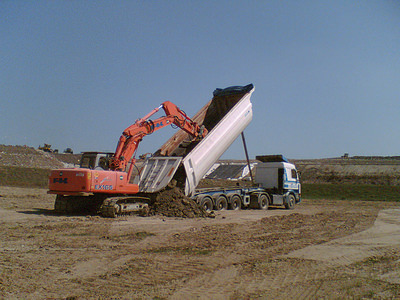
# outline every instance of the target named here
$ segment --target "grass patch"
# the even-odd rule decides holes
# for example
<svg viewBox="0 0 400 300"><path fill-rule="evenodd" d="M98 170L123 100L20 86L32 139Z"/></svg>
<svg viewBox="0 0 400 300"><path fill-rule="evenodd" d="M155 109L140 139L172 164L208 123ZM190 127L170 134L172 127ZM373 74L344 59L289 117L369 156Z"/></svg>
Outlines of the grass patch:
<svg viewBox="0 0 400 300"><path fill-rule="evenodd" d="M147 253L161 254L166 253L171 253L176 252L176 248L170 247L159 247L161 248L156 248L148 250L147 249Z"/></svg>
<svg viewBox="0 0 400 300"><path fill-rule="evenodd" d="M184 248L186 249L181 249L180 253L181 252L184 255L210 255L214 252L212 250L206 249L200 249Z"/></svg>
<svg viewBox="0 0 400 300"><path fill-rule="evenodd" d="M23 167L5 166L0 166L0 185L5 186L25 187L44 188L48 188L48 177L50 174L50 169L30 168Z"/></svg>
<svg viewBox="0 0 400 300"><path fill-rule="evenodd" d="M137 238L143 239L147 237L153 236L156 234L149 232L142 231L140 232L136 232L135 235Z"/></svg>
<svg viewBox="0 0 400 300"><path fill-rule="evenodd" d="M150 232L140 231L142 232L128 233L120 235L112 236L106 235L108 236L103 236L102 238L109 240L111 240L117 242L125 242L129 241L132 242L136 242L144 239L151 236L155 236L155 234Z"/></svg>
<svg viewBox="0 0 400 300"><path fill-rule="evenodd" d="M400 186L374 185L348 184L302 184L302 197L306 199L319 199L342 200L351 200L374 201L400 201Z"/></svg>

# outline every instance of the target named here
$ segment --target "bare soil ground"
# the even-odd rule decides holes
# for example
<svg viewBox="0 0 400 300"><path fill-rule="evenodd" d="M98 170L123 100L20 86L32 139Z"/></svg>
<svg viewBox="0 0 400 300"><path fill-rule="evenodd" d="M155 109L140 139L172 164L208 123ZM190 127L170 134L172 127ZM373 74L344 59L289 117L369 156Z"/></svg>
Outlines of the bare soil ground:
<svg viewBox="0 0 400 300"><path fill-rule="evenodd" d="M252 210L216 212L216 218L174 218L157 215L149 217L129 216L116 219L107 219L96 216L61 216L53 213L54 196L47 195L45 189L34 189L7 187L0 187L0 298L7 299L314 299L400 299L400 203L351 201L305 200L292 211L274 207L267 211Z"/></svg>

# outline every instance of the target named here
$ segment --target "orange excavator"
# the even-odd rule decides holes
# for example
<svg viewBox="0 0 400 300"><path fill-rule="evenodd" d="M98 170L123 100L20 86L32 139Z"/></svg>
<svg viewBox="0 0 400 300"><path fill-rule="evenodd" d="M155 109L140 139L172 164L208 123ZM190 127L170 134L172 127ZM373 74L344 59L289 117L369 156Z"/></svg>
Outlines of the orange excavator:
<svg viewBox="0 0 400 300"><path fill-rule="evenodd" d="M193 142L201 140L208 132L204 126L200 126L189 118L186 114L173 103L166 101L142 118L136 120L134 124L124 130L119 140L115 153L95 152L87 152L82 154L80 168L52 170L49 179L49 189L48 193L57 195L55 203L55 211L61 213L88 212L100 211L105 216L115 217L116 215L139 211L146 211L148 197L134 197L139 191L139 185L131 182L131 176L136 163L136 154L139 144L145 136L169 125L174 125L191 135ZM154 120L148 119L161 109L165 110L166 115Z"/></svg>

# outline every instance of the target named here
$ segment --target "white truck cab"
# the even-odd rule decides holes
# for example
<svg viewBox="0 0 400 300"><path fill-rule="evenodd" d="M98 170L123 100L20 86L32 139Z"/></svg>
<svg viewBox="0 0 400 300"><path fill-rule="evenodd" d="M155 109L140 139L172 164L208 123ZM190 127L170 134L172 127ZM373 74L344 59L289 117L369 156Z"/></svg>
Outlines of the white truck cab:
<svg viewBox="0 0 400 300"><path fill-rule="evenodd" d="M301 187L299 175L294 164L289 163L287 159L281 155L269 155L265 156L257 156L256 159L260 161L256 167L255 183L260 187L268 191L271 197L271 205L284 205L288 208L292 208L294 204L300 202L301 198Z"/></svg>

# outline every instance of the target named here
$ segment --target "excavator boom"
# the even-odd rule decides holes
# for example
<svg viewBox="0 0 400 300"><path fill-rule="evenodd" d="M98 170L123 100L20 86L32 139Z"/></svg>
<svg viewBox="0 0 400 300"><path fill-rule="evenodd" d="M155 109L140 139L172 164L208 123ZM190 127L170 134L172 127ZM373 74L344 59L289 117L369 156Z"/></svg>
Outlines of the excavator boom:
<svg viewBox="0 0 400 300"><path fill-rule="evenodd" d="M135 162L135 158L133 158L136 153L139 144L143 138L143 137L169 125L174 124L189 134L195 139L201 139L207 134L207 130L191 120L187 115L174 104L168 101L166 101L142 118L135 121L135 123L124 130L120 138L114 155L110 161L110 169L117 171L124 171L129 161L131 162L131 166L130 171ZM167 115L154 120L148 119L162 108ZM128 172L128 177L129 177L131 172Z"/></svg>

